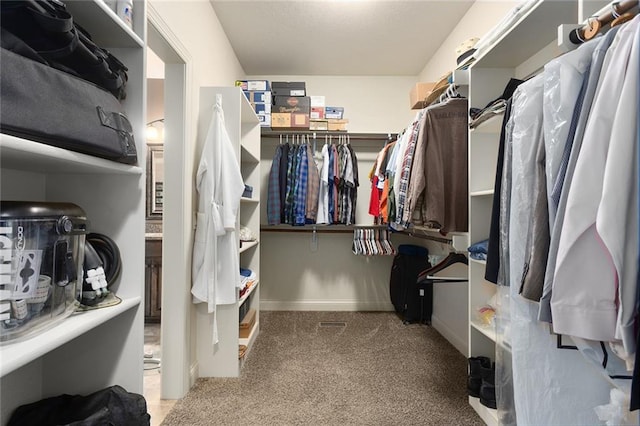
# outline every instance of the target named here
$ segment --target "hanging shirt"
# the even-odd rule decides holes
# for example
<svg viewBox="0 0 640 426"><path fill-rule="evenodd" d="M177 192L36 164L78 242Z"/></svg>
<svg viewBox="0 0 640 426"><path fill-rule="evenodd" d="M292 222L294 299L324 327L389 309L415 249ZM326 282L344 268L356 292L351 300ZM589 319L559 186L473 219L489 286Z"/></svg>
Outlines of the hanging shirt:
<svg viewBox="0 0 640 426"><path fill-rule="evenodd" d="M359 171L357 158L354 150L352 146L348 143L347 147L351 156L351 162L353 177L353 187L351 191L351 197L350 201L351 205L350 224L356 224L356 216L357 196L359 184Z"/></svg>
<svg viewBox="0 0 640 426"><path fill-rule="evenodd" d="M453 98L445 102L427 108L421 120L417 137L413 163L402 220L407 227L415 210L420 212L421 222L442 232L457 231L466 231L468 226L468 183L467 102L466 98ZM423 194L423 207L420 203L420 198Z"/></svg>
<svg viewBox="0 0 640 426"><path fill-rule="evenodd" d="M620 29L606 55L602 69L602 73L585 131L581 148L568 196L563 229L559 245L551 302L554 331L593 340L612 341L622 336L624 329L618 320L617 303L621 304L621 314L627 302L618 298L616 285L620 279L620 294L624 293L626 278L623 274L626 269L621 263L623 253L612 259L608 256L618 253L611 245L604 250L603 242L615 245L620 243L617 234L605 235L598 232L596 221L605 182L605 171L615 116L623 111L619 110L620 101L627 74L627 66L638 28L638 17ZM620 198L626 196L629 185L615 189ZM613 225L625 226L625 222Z"/></svg>
<svg viewBox="0 0 640 426"><path fill-rule="evenodd" d="M399 155L398 167L396 170L396 179L395 183L396 197L396 217L395 222L400 228L408 226L408 222L403 220L407 195L411 173L414 152L421 126L422 118L424 111L423 110L419 120L412 124L411 131L407 132L409 135L404 151L400 157Z"/></svg>
<svg viewBox="0 0 640 426"><path fill-rule="evenodd" d="M286 223L285 218L285 209L287 193L288 174L289 156L290 147L288 143L282 145L282 153L280 161L279 172L280 203L281 217L281 223Z"/></svg>
<svg viewBox="0 0 640 426"><path fill-rule="evenodd" d="M316 223L319 224L325 224L329 223L329 165L330 161L328 144L325 144L322 149L322 153L323 161L320 173L320 183L318 201L318 213Z"/></svg>
<svg viewBox="0 0 640 426"><path fill-rule="evenodd" d="M311 224L315 223L318 215L318 202L319 194L320 178L317 165L312 151L310 145L307 145L307 152L306 152L308 164L307 192L306 199L306 212L305 210L306 223Z"/></svg>
<svg viewBox="0 0 640 426"><path fill-rule="evenodd" d="M297 158L298 156L296 171L296 181L294 195L294 225L304 225L305 223L306 196L308 172L307 149L305 144L298 147Z"/></svg>
<svg viewBox="0 0 640 426"><path fill-rule="evenodd" d="M575 110L573 121L577 119L574 136L566 143L556 179L551 195L550 203L555 206L556 213L551 234L548 259L542 296L540 302L538 319L542 321L551 322L551 308L550 304L557 257L557 252L563 226L567 199L577 160L582 144L585 129L597 87L606 53L620 27L615 27L610 30L597 42L596 48L592 55L587 83L582 96L582 107Z"/></svg>
<svg viewBox="0 0 640 426"><path fill-rule="evenodd" d="M217 320L215 314L217 304L231 304L236 302L236 289L241 284L237 273L239 266L238 238L236 234L236 221L241 198L244 191L244 185L238 160L235 153L235 149L226 130L222 105L222 98L217 96L196 176L196 189L198 193L198 206L192 263L192 271L193 283L191 291L194 303L207 303L208 312L214 314L213 323L213 344L218 343Z"/></svg>
<svg viewBox="0 0 640 426"><path fill-rule="evenodd" d="M280 162L282 155L282 145L276 146L276 151L272 162L268 180L267 205L267 219L269 225L277 225L281 223L281 212L280 181Z"/></svg>
<svg viewBox="0 0 640 426"><path fill-rule="evenodd" d="M335 172L335 149L332 144L327 145L328 153L327 174L328 196L328 210L327 221L326 223L330 224L334 223L334 215L336 207L335 201L335 197L334 193L336 192L334 180Z"/></svg>

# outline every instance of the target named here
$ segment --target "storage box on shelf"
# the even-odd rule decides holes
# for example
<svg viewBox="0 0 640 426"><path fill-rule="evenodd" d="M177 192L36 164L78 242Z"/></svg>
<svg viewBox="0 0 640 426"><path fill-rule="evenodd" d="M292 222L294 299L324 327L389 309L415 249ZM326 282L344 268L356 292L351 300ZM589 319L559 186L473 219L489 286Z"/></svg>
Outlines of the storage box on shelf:
<svg viewBox="0 0 640 426"><path fill-rule="evenodd" d="M143 312L141 302L144 289L144 198L145 176L142 167L122 164L7 135L0 133L0 175L2 200L20 200L46 202L71 202L85 210L89 222L88 231L102 233L112 238L119 247L123 261L121 276L112 289L123 301L118 305L75 314L31 338L5 343L0 348L0 423L5 424L17 406L59 394L87 394L116 383L131 392L142 393L143 371ZM114 12L100 0L67 2L68 9L76 21L90 33L97 44L109 50L128 67L127 100L123 104L133 126L138 154L138 164L144 164L144 25L146 18L145 1L134 1L136 12L133 30L124 25Z"/></svg>
<svg viewBox="0 0 640 426"><path fill-rule="evenodd" d="M243 241L238 254L240 268L248 269L255 273L256 278L252 286L241 296L238 290L236 304L218 305L216 312L219 337L219 341L214 350L211 340L211 317L203 303L197 309L197 354L200 377L235 377L239 376L242 365L247 358L259 332L260 306L260 290L259 286L260 266L260 251L259 240ZM200 134L204 135L211 119L211 106L215 103L216 95L221 95L226 127L238 159L244 183L253 188L251 197L242 197L240 204L236 235L240 236L239 231L241 226L249 228L255 236L259 235L260 199L260 123L251 105L239 87L203 87L200 94ZM240 338L240 309L253 310L255 316L247 338ZM247 346L243 356L239 357L239 345Z"/></svg>
<svg viewBox="0 0 640 426"><path fill-rule="evenodd" d="M577 20L577 2L553 2L539 0L507 31L488 48L479 54L469 70L469 107L482 108L502 94L510 78L524 78L544 65L553 49L558 25ZM469 219L470 244L489 238L489 234L500 133L503 116L498 114L469 131ZM469 288L469 357L487 356L494 360L496 356L496 344L502 344L502 337L494 324L489 326L482 324L477 315L477 308L492 302L497 287L484 279L486 262L472 261L470 265ZM498 425L497 412L480 404L477 398L469 397L469 402L487 424Z"/></svg>

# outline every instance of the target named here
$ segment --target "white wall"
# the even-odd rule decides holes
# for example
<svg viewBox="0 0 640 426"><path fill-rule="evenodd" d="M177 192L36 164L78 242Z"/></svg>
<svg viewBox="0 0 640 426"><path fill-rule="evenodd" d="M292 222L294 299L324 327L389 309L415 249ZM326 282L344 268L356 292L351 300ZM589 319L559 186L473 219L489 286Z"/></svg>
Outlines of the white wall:
<svg viewBox="0 0 640 426"><path fill-rule="evenodd" d="M409 91L416 81L416 77L374 76L349 76L268 75L264 76L251 76L247 78L262 79L273 81L305 81L308 95L325 96L326 106L341 106L345 108L345 118L350 119L347 129L351 132L368 132L377 133L398 132L407 126L414 114L410 111L409 102Z"/></svg>
<svg viewBox="0 0 640 426"><path fill-rule="evenodd" d="M497 24L506 14L510 10L521 2L520 0L477 0L463 17L438 50L429 60L422 71L419 76L419 81L429 82L430 81L437 81L440 77L449 72L457 67L455 50L460 44L473 37L481 38Z"/></svg>

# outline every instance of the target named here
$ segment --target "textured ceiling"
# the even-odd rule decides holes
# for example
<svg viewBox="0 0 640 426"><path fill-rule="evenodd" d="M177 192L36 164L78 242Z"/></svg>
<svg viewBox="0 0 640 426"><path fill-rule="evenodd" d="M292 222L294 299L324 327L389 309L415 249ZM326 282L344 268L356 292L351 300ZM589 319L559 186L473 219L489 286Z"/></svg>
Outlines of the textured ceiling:
<svg viewBox="0 0 640 426"><path fill-rule="evenodd" d="M474 0L413 1L391 0L382 1L374 0L315 0L264 0L260 1L240 0L210 0L241 64L247 75L418 75L432 56L472 4Z"/></svg>

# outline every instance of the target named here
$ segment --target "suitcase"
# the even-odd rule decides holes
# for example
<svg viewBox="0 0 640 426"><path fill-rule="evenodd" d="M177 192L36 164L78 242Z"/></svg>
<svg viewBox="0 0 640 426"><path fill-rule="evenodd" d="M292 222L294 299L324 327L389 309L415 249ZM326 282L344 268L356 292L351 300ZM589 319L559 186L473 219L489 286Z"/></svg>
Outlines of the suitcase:
<svg viewBox="0 0 640 426"><path fill-rule="evenodd" d="M430 324L431 320L433 295L433 283L426 281L418 283L418 277L419 273L429 268L428 251L425 247L410 245L399 245L398 254L394 257L390 277L390 297L396 311L406 324L413 323L423 323Z"/></svg>

